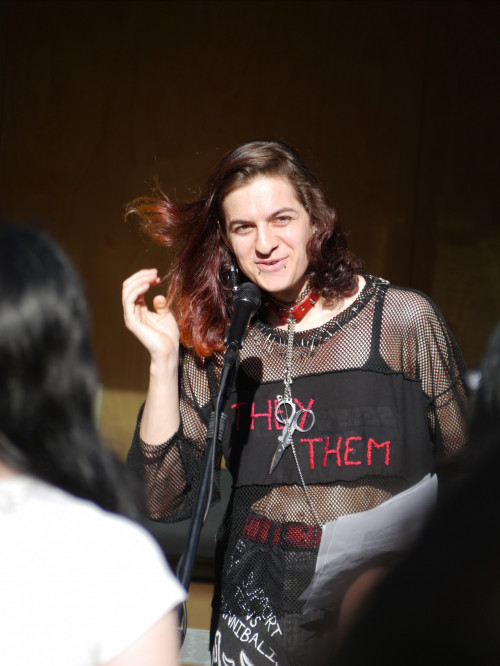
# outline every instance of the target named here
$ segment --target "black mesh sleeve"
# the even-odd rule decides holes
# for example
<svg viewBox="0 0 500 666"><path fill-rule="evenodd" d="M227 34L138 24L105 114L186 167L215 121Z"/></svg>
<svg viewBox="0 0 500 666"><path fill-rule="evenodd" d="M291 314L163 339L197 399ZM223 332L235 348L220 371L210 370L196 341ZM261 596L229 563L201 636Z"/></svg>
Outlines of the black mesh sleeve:
<svg viewBox="0 0 500 666"><path fill-rule="evenodd" d="M428 420L432 438L435 444L437 459L452 455L463 447L466 435L467 394L463 379L466 368L465 363L458 346L444 319L435 304L425 295L415 291L401 289L397 292L389 287L386 297L383 328L387 356L393 355L396 348L401 350L400 368L405 375L421 381L422 389L429 400ZM395 359L391 361L394 368Z"/></svg>
<svg viewBox="0 0 500 666"><path fill-rule="evenodd" d="M213 397L217 389L215 374L212 369L208 370L206 366L212 362L202 359L196 358L188 351L182 349L179 378L181 423L177 432L167 441L160 445L149 445L141 439L139 435L143 406L139 413L131 447L128 456L127 462L142 478L146 496L146 511L152 519L167 522L173 522L190 517L195 502L198 483L201 471L205 446L207 426L212 410ZM221 453L217 452L215 482L212 502L220 499L219 484Z"/></svg>

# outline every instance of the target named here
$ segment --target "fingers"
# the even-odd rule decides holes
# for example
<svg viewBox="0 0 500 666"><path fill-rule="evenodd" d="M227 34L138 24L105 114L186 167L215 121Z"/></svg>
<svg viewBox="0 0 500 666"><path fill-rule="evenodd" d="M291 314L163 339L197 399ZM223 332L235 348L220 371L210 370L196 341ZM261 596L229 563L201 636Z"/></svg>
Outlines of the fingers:
<svg viewBox="0 0 500 666"><path fill-rule="evenodd" d="M142 286L144 289L143 294L152 285L159 282L158 271L155 267L151 269L143 269L135 273L123 282L123 291L129 294L133 289L134 291Z"/></svg>
<svg viewBox="0 0 500 666"><path fill-rule="evenodd" d="M139 271L128 278L123 282L122 296L122 300L124 311L125 321L133 315L136 305L145 306L144 296L151 286L159 282L158 273L157 268L145 269Z"/></svg>
<svg viewBox="0 0 500 666"><path fill-rule="evenodd" d="M152 360L159 367L165 368L178 363L179 330L174 317L167 307L167 299L162 295L156 295L153 300L153 309L149 309L144 296L152 286L156 286L160 281L158 277L158 272L155 268L140 270L125 280L123 284L122 299L125 324L129 331L133 333L149 352Z"/></svg>
<svg viewBox="0 0 500 666"><path fill-rule="evenodd" d="M156 295L153 300L153 306L155 310L158 314L164 314L168 311L167 304L167 300L165 296L161 295Z"/></svg>

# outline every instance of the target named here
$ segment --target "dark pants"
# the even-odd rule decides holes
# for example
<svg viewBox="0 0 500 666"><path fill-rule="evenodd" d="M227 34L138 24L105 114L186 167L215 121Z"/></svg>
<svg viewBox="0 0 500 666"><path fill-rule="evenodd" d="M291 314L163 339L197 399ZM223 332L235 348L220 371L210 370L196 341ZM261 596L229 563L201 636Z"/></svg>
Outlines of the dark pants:
<svg viewBox="0 0 500 666"><path fill-rule="evenodd" d="M337 614L329 611L315 611L307 614L290 614L280 618L270 615L264 618L243 618L232 615L221 615L216 629L212 654L212 663L216 666L269 666L273 664L280 666L312 666L335 648Z"/></svg>

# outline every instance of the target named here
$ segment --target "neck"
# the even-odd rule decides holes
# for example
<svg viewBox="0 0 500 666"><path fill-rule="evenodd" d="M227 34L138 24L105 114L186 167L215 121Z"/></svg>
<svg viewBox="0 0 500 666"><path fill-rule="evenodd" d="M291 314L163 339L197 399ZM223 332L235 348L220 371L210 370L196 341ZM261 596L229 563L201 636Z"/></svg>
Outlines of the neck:
<svg viewBox="0 0 500 666"><path fill-rule="evenodd" d="M270 305L283 324L291 318L297 322L301 321L306 314L315 306L319 299L318 294L307 285L306 287L294 302L283 303L272 296L270 298Z"/></svg>
<svg viewBox="0 0 500 666"><path fill-rule="evenodd" d="M311 291L311 285L307 284L302 290L297 297L290 300L279 299L279 298L272 294L268 294L269 299L276 305L281 308L290 308L296 305L305 299Z"/></svg>
<svg viewBox="0 0 500 666"><path fill-rule="evenodd" d="M320 326L339 314L353 303L365 286L365 279L361 276L357 276L358 288L352 296L336 299L326 300L321 297L315 306L308 311L301 320L296 323L295 332L306 330ZM280 328L286 328L286 322L277 313L277 307L278 303L275 304L268 293L267 303L263 304L267 307L266 316L267 321L273 326Z"/></svg>

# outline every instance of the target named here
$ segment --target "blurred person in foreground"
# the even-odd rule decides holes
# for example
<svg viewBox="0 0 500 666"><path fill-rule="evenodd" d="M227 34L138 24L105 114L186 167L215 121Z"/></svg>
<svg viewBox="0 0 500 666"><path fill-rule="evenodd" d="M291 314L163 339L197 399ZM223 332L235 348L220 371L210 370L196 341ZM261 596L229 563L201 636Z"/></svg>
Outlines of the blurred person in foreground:
<svg viewBox="0 0 500 666"><path fill-rule="evenodd" d="M467 444L462 451L450 461L450 467L459 480L438 505L416 545L401 562L376 588L343 640L339 653L325 660L325 665L346 666L360 666L370 663L388 666L432 664L450 664L492 666L500 665L500 492L498 486L498 471L500 467L500 325L493 334L487 351L477 369L468 374L471 394Z"/></svg>
<svg viewBox="0 0 500 666"><path fill-rule="evenodd" d="M159 546L135 520L139 517L133 486L120 465L102 445L93 421L93 404L97 383L88 337L86 306L83 292L74 267L56 243L37 231L20 226L1 224L0 237L0 662L9 666L176 666L179 650L175 608L184 598L184 591L167 566Z"/></svg>

